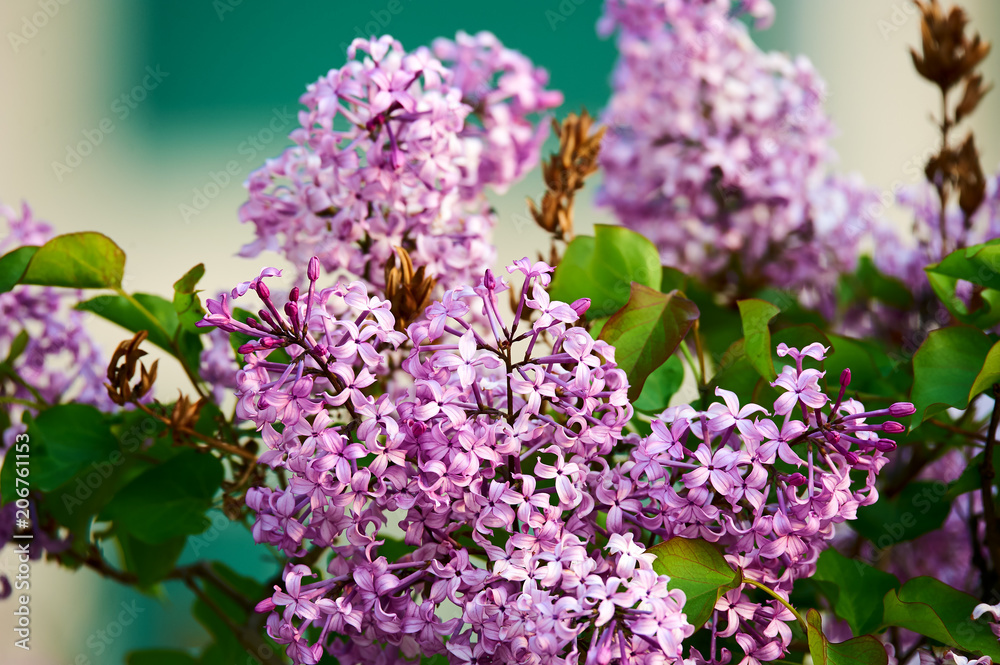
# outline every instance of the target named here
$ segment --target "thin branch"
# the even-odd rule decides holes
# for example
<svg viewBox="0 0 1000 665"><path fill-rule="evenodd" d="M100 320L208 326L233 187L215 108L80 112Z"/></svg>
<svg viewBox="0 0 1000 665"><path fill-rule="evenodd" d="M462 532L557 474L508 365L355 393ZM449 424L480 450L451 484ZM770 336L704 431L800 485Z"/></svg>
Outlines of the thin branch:
<svg viewBox="0 0 1000 665"><path fill-rule="evenodd" d="M168 418L148 408L148 407L137 400L134 402L139 409L170 427L186 435L196 438L209 446L225 452L237 455L245 459L254 461L258 460L256 454L238 446L204 435L197 431L188 427L176 425Z"/></svg>
<svg viewBox="0 0 1000 665"><path fill-rule="evenodd" d="M1000 384L994 383L992 392L994 400L994 407L992 413L980 471L982 485L981 489L987 546L989 550L995 581L995 572L1000 560L1000 533L997 526L996 509L993 494L993 490L995 474L993 464L993 450L996 438L997 427L1000 422Z"/></svg>
<svg viewBox="0 0 1000 665"><path fill-rule="evenodd" d="M782 604L785 608L789 610L800 624L803 631L808 634L808 626L805 620L802 616L788 601L783 598L776 592L764 584L748 578L741 579L743 583L760 589L764 591Z"/></svg>
<svg viewBox="0 0 1000 665"><path fill-rule="evenodd" d="M702 391L706 384L702 382L704 378L700 372L690 351L682 340L678 345L695 377L699 390Z"/></svg>
<svg viewBox="0 0 1000 665"><path fill-rule="evenodd" d="M964 429L936 419L931 419L927 422L932 425L977 441L984 442L987 440L987 436Z"/></svg>
<svg viewBox="0 0 1000 665"><path fill-rule="evenodd" d="M23 406L37 410L43 410L47 407L41 403L19 398L13 397L0 396L0 404L14 404Z"/></svg>
<svg viewBox="0 0 1000 665"><path fill-rule="evenodd" d="M237 625L227 613L198 586L193 576L189 575L181 578L187 587L221 619L248 653L265 665L283 665L284 661L280 658L260 635L258 631L252 628ZM265 648L272 655L264 656Z"/></svg>

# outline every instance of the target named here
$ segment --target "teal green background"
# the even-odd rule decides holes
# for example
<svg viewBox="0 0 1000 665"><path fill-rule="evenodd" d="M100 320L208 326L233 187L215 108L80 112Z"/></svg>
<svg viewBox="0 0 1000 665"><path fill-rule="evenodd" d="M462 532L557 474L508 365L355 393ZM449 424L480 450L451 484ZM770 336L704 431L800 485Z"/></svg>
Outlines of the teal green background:
<svg viewBox="0 0 1000 665"><path fill-rule="evenodd" d="M370 2L324 2L316 0L283 4L250 0L231 7L228 0L214 2L171 2L160 0L148 3L142 17L141 35L132 71L122 71L122 84L140 77L146 63L158 63L171 74L170 84L149 98L150 121L168 133L190 131L184 120L196 115L207 121L255 112L258 117L274 106L285 106L298 99L306 85L345 61L345 48L355 37L389 33L410 50L441 36L452 37L460 30L472 33L488 29L507 46L518 50L549 71L551 86L565 93L565 108L585 107L597 112L608 98L610 76L616 51L612 39L598 39L594 27L602 7L600 0L564 0L560 2L474 2L463 0L377 0ZM397 15L388 10L389 6L400 9Z"/></svg>

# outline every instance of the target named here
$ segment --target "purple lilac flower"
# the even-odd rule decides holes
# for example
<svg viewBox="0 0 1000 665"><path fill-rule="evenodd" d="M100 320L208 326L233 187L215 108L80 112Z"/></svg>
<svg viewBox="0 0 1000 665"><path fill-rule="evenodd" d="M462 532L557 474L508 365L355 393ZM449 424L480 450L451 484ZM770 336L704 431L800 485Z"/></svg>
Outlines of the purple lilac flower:
<svg viewBox="0 0 1000 665"><path fill-rule="evenodd" d="M310 257L317 255L326 271L361 280L370 287L383 287L384 265L398 245L407 250L416 267L422 266L447 289L470 281L495 259L490 239L495 218L484 195L486 185L502 191L536 164L546 125L532 119L562 102L561 93L545 89L548 75L517 52L504 48L491 33L458 34L455 41L437 40L432 50L423 47L408 53L392 37L354 40L348 51L349 62L311 84L301 99L306 108L299 115L300 126L290 134L295 145L249 176L249 199L240 210L241 221L254 223L257 238L241 250L244 256L255 256L264 250L280 251L301 273Z"/></svg>
<svg viewBox="0 0 1000 665"><path fill-rule="evenodd" d="M605 176L597 201L611 208L622 224L647 236L658 246L663 262L697 276L728 295L743 297L768 284L794 289L807 305L820 308L828 317L835 312L834 288L839 275L855 268L860 240L868 229L874 194L857 179L825 175L833 154L827 142L834 129L822 108L826 88L807 59L760 51L734 15L734 5L727 0L668 2L660 0L608 0L600 27L607 33L617 27L620 58L614 74L613 95L603 117L610 128L602 146L601 161ZM738 2L735 12L744 11L766 23L774 11L769 2Z"/></svg>
<svg viewBox="0 0 1000 665"><path fill-rule="evenodd" d="M200 361L199 375L212 389L214 403L222 405L227 395L231 395L236 388L236 376L239 366L235 359L230 341L229 334L222 330L217 329L206 335L207 347L201 352Z"/></svg>

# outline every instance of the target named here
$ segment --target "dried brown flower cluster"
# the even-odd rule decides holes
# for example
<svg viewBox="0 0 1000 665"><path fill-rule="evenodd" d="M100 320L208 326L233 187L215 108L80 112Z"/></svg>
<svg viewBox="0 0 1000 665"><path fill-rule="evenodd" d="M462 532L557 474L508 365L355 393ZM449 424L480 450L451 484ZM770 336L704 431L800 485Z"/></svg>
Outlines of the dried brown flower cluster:
<svg viewBox="0 0 1000 665"><path fill-rule="evenodd" d="M553 235L549 256L544 258L539 252L539 258L556 267L561 259L556 241L568 243L574 238L573 210L575 194L584 187L585 179L597 171L601 141L607 128L602 127L593 132L594 119L584 108L580 115L570 113L561 123L553 118L552 129L559 137L559 152L551 154L542 167L546 190L542 198L540 207L529 197L527 201L530 212L538 226ZM515 312L520 295L517 289L511 288L509 292L511 307ZM524 309L521 317L526 317L531 313Z"/></svg>
<svg viewBox="0 0 1000 665"><path fill-rule="evenodd" d="M156 380L158 360L154 360L148 371L140 359L148 353L138 347L148 338L148 331L141 330L131 338L121 342L114 353L108 367L107 374L109 383L105 384L112 401L121 406L127 403L136 403L150 392ZM168 417L160 417L161 421L170 428L175 443L180 444L190 441L188 433L193 431L206 400L202 398L192 402L187 396L180 394ZM138 367L139 373L139 380L131 384Z"/></svg>
<svg viewBox="0 0 1000 665"><path fill-rule="evenodd" d="M203 408L207 403L205 396L193 401L181 392L174 405L162 405L154 401L150 406L139 401L150 393L156 380L158 360L153 362L148 370L139 359L148 354L139 348L148 336L148 331L141 330L132 337L120 343L112 357L107 370L108 383L105 384L112 401L120 406L129 403L168 427L175 445L190 445L197 448L202 448L197 442L227 453L237 455L251 467L255 466L256 457L255 450L237 445L203 434L196 429ZM138 368L139 379L132 383Z"/></svg>
<svg viewBox="0 0 1000 665"><path fill-rule="evenodd" d="M140 358L148 354L144 351L139 349L140 344L147 338L148 332L143 330L138 332L130 339L122 341L115 351L108 365L107 376L109 383L105 384L109 395L112 401L120 406L137 400L148 394L156 380L158 360L154 360L149 370L140 362ZM134 385L130 384L135 374L137 365L140 371L140 378Z"/></svg>
<svg viewBox="0 0 1000 665"><path fill-rule="evenodd" d="M976 33L970 38L965 33L969 20L964 10L956 6L945 12L937 0L914 0L921 12L922 54L911 48L911 53L915 67L919 74L939 87L942 95L942 114L939 125L942 137L941 150L929 159L925 169L926 178L936 189L941 202L940 234L944 251L964 246L965 238L949 239L945 227L945 208L956 193L959 206L963 213L966 233L971 225L971 218L985 198L986 183L973 136L971 131L958 148L949 144L949 131L972 113L992 86L983 84L983 77L975 70L989 53L991 46ZM952 110L948 102L949 91L962 80L965 84L962 99Z"/></svg>
<svg viewBox="0 0 1000 665"><path fill-rule="evenodd" d="M170 413L168 426L171 431L175 443L180 444L191 440L189 433L194 430L199 418L202 408L206 402L205 398L201 398L193 402L184 394L180 394Z"/></svg>
<svg viewBox="0 0 1000 665"><path fill-rule="evenodd" d="M584 109L579 117L571 112L561 123L553 119L553 131L558 134L560 142L559 152L552 154L543 165L543 176L547 189L543 196L540 209L529 197L528 203L531 214L540 227L553 234L554 238L568 242L573 239L573 206L575 193L583 188L585 179L598 170L597 160L601 141L607 127L602 127L592 132L594 118Z"/></svg>
<svg viewBox="0 0 1000 665"><path fill-rule="evenodd" d="M967 81L966 98L969 94L974 70L990 52L990 44L982 41L978 32L970 40L964 32L969 20L962 7L954 6L946 14L937 0L924 1L914 0L921 12L922 55L911 49L914 65L921 76L935 83L946 93L963 78ZM981 76L975 87L981 85Z"/></svg>
<svg viewBox="0 0 1000 665"><path fill-rule="evenodd" d="M432 292L436 283L433 277L426 277L424 265L415 270L411 258L405 249L397 247L395 253L390 258L385 267L385 294L396 322L395 329L403 332L409 324L421 315L430 303Z"/></svg>

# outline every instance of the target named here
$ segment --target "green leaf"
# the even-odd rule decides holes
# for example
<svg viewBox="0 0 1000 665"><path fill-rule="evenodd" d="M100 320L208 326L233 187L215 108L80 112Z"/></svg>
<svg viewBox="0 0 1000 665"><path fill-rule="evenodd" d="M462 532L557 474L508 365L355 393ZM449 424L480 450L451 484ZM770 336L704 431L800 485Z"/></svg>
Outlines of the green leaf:
<svg viewBox="0 0 1000 665"><path fill-rule="evenodd" d="M137 293L132 296L140 306L138 307L126 297L119 295L101 295L77 305L77 309L94 313L132 332L144 330L149 332L148 341L178 357L189 367L195 369L199 368L202 345L199 335L183 329L173 303L157 295ZM177 351L173 348L176 341Z"/></svg>
<svg viewBox="0 0 1000 665"><path fill-rule="evenodd" d="M911 308L913 303L913 297L911 292L903 282L896 278L887 276L876 268L871 258L867 256L862 256L859 261L855 273L851 275L842 275L838 287L838 296L841 303L846 306L876 300L898 309L906 310Z"/></svg>
<svg viewBox="0 0 1000 665"><path fill-rule="evenodd" d="M980 330L966 326L953 326L932 331L913 357L914 381L910 400L916 408L916 413L911 422L911 430L935 414L950 407L962 409L967 408L971 399L975 396L977 387L985 387L1000 378L1000 352L995 352L987 335Z"/></svg>
<svg viewBox="0 0 1000 665"><path fill-rule="evenodd" d="M199 263L178 280L174 284L173 306L182 327L186 331L196 334L203 334L209 332L211 328L200 328L194 325L205 316L205 311L198 296L199 291L195 290L197 283L204 275L205 271L204 264Z"/></svg>
<svg viewBox="0 0 1000 665"><path fill-rule="evenodd" d="M771 335L768 324L781 310L776 306L766 301L754 299L746 299L737 303L740 312L744 337L744 349L748 360L765 380L774 381L777 376L772 359L773 350L771 340Z"/></svg>
<svg viewBox="0 0 1000 665"><path fill-rule="evenodd" d="M658 251L652 243L643 236L623 227L606 225L595 225L595 236L577 236L569 245L555 273L549 292L551 299L570 303L580 298L591 298L591 305L586 315L589 320L609 316L623 307L630 297L630 286L634 281L656 291L661 288L662 270Z"/></svg>
<svg viewBox="0 0 1000 665"><path fill-rule="evenodd" d="M663 266L661 272L661 279L660 290L665 293L675 290L684 291L688 283L688 276L683 272L671 266Z"/></svg>
<svg viewBox="0 0 1000 665"><path fill-rule="evenodd" d="M120 288L124 272L125 252L110 239L101 233L91 232L81 232L57 236L46 243L34 253L18 283L76 288Z"/></svg>
<svg viewBox="0 0 1000 665"><path fill-rule="evenodd" d="M146 311L137 307L125 297L118 295L102 295L78 304L75 309L94 313L132 332L144 330L149 332L148 341L170 352L173 333L178 329L178 319L172 303L157 295L137 293L132 296Z"/></svg>
<svg viewBox="0 0 1000 665"><path fill-rule="evenodd" d="M172 571L185 545L186 537L182 536L175 537L155 545L148 544L141 541L128 532L120 533L116 535L121 549L126 571L136 574L140 588L148 588L161 581Z"/></svg>
<svg viewBox="0 0 1000 665"><path fill-rule="evenodd" d="M985 620L973 620L971 616L973 609L979 602L976 598L930 577L918 577L908 581L899 591L891 591L884 597L884 616L883 627L896 626L913 631L952 647L971 652L978 656L988 655L995 661L1000 658L1000 644Z"/></svg>
<svg viewBox="0 0 1000 665"><path fill-rule="evenodd" d="M105 462L119 447L102 413L92 406L80 404L66 404L52 407L41 412L36 419L27 414L24 420L28 427L31 461L31 486L44 492L53 491L68 480L81 469L93 463ZM0 475L0 494L5 503L13 501L15 486L11 480L14 470L14 455L7 455Z"/></svg>
<svg viewBox="0 0 1000 665"><path fill-rule="evenodd" d="M633 404L636 410L646 413L660 413L669 406L670 400L683 384L684 370L682 362L677 355L673 355L658 368L651 373L647 379L638 398Z"/></svg>
<svg viewBox="0 0 1000 665"><path fill-rule="evenodd" d="M618 366L626 372L630 383L629 396L633 401L640 395L647 377L673 354L698 317L698 309L695 304L677 292L666 294L634 282L630 298L624 307L611 316L601 331L600 338L615 347L615 359Z"/></svg>
<svg viewBox="0 0 1000 665"><path fill-rule="evenodd" d="M878 639L870 635L861 636L839 643L831 643L822 632L822 622L819 612L811 608L807 614L808 640L810 652L814 665L887 665L888 657L884 646Z"/></svg>
<svg viewBox="0 0 1000 665"><path fill-rule="evenodd" d="M238 591L248 598L255 598L261 596L264 592L265 585L253 578L239 574L224 563L220 561L213 561L210 565L217 575L228 583L234 589Z"/></svg>
<svg viewBox="0 0 1000 665"><path fill-rule="evenodd" d="M44 507L57 521L60 525L65 527L79 539L89 542L90 529L94 519L118 491L150 465L134 457L124 455L121 451L115 450L107 458L84 466L66 482L42 496Z"/></svg>
<svg viewBox="0 0 1000 665"><path fill-rule="evenodd" d="M822 552L817 562L816 571L812 580L818 584L832 604L837 616L848 621L854 635L861 635L873 632L882 622L882 600L887 592L900 587L900 582L894 575L881 571L858 560L849 559L831 547Z"/></svg>
<svg viewBox="0 0 1000 665"><path fill-rule="evenodd" d="M182 453L144 472L119 491L102 513L102 517L113 520L117 525L144 543L157 544L175 537L201 533L210 524L205 515L223 479L223 466L215 456L191 450Z"/></svg>
<svg viewBox="0 0 1000 665"><path fill-rule="evenodd" d="M723 387L732 391L745 400L748 396L753 394L758 384L763 381L756 369L750 364L744 349L744 339L739 339L733 343L717 361L714 377L704 394L715 395L715 387ZM708 408L706 403L703 408Z"/></svg>
<svg viewBox="0 0 1000 665"><path fill-rule="evenodd" d="M741 329L741 320L737 308L720 305L716 300L717 294L692 281L683 293L697 305L700 313L699 320L699 335L713 365L719 365L723 357L736 341L742 342Z"/></svg>
<svg viewBox="0 0 1000 665"><path fill-rule="evenodd" d="M656 555L656 560L653 564L654 572L670 576L669 588L683 590L686 597L684 609L688 622L697 628L703 626L708 620L720 596L730 590L739 587L742 581L741 573L732 569L715 546L703 540L676 537L653 546L648 550Z"/></svg>
<svg viewBox="0 0 1000 665"><path fill-rule="evenodd" d="M977 376L969 393L969 401L979 394L987 390L995 383L1000 382L1000 342L996 342L990 349Z"/></svg>
<svg viewBox="0 0 1000 665"><path fill-rule="evenodd" d="M405 555L410 554L416 550L415 546L406 544L404 541L387 537L383 537L384 543L377 548L378 556L385 556L389 563L395 563L401 559Z"/></svg>
<svg viewBox="0 0 1000 665"><path fill-rule="evenodd" d="M128 654L126 660L126 665L196 665L197 661L191 656L185 652L176 650L154 649L149 650L135 651Z"/></svg>
<svg viewBox="0 0 1000 665"><path fill-rule="evenodd" d="M823 328L829 327L828 323L822 315L813 309L805 309L791 292L775 287L765 287L753 293L752 297L768 302L776 306L781 310L782 320L787 325L794 325L811 324Z"/></svg>
<svg viewBox="0 0 1000 665"><path fill-rule="evenodd" d="M982 477L980 469L984 458L984 453L981 452L973 457L969 462L959 478L949 484L947 493L945 496L946 500L951 501L963 494L973 491L979 490L982 486ZM993 455L992 459L995 477L1000 477L1000 455Z"/></svg>
<svg viewBox="0 0 1000 665"><path fill-rule="evenodd" d="M22 329L11 343L9 352L7 357L1 364L7 368L12 368L14 363L26 349L29 338L28 332Z"/></svg>
<svg viewBox="0 0 1000 665"><path fill-rule="evenodd" d="M31 259L38 250L38 246L22 246L11 251L0 258L0 293L8 292L19 283Z"/></svg>
<svg viewBox="0 0 1000 665"><path fill-rule="evenodd" d="M956 250L939 262L925 268L930 283L936 294L949 311L961 322L980 328L991 328L1000 321L1000 239L995 239L986 243ZM960 279L969 282L981 288L979 297L971 309L962 298L957 297L956 290Z"/></svg>
<svg viewBox="0 0 1000 665"><path fill-rule="evenodd" d="M897 390L886 381L886 377L892 370L891 363L885 353L871 342L827 333L832 348L823 364L826 371L825 383L827 388L835 392L839 389L840 374L846 367L851 369L852 379L848 390L852 392L856 391L894 397L897 397Z"/></svg>
<svg viewBox="0 0 1000 665"><path fill-rule="evenodd" d="M891 498L883 496L874 504L858 508L856 520L850 523L855 530L869 540L881 551L895 544L912 540L941 527L950 512L951 504L946 498L947 486L939 482L914 481L909 483L899 494Z"/></svg>

